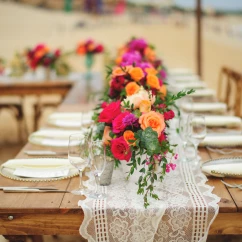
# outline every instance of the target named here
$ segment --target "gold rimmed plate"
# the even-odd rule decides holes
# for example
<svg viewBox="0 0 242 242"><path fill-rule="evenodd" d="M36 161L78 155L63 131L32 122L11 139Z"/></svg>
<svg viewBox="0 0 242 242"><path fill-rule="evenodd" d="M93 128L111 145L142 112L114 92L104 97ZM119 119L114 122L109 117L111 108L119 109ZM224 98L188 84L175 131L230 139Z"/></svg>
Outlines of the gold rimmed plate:
<svg viewBox="0 0 242 242"><path fill-rule="evenodd" d="M225 177L242 178L242 157L231 157L229 158L224 158L212 159L202 164L201 168L203 172L212 176L219 177Z"/></svg>

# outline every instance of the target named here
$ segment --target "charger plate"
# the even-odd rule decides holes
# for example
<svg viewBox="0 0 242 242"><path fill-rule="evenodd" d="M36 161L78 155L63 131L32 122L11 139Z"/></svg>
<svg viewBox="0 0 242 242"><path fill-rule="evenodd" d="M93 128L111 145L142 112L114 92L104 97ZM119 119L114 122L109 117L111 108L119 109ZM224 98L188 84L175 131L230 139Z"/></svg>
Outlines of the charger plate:
<svg viewBox="0 0 242 242"><path fill-rule="evenodd" d="M10 167L5 167L5 164L8 162L4 162L0 167L0 174L4 177L14 180L20 181L24 181L29 182L29 181L34 182L45 182L54 181L72 178L73 177L79 175L79 173L77 169L70 165L66 166L67 169L69 169L69 171L68 175L64 176L54 177L47 178L49 177L39 178L41 177L36 178L30 177L26 177L18 176L14 175L16 168ZM68 159L58 158L33 158L31 159L25 159L27 162L33 160L33 162L36 161L41 161L48 162L49 164L64 160L66 161ZM60 166L61 169L63 169L63 166ZM32 170L34 166L35 167L34 165L32 168ZM38 167L34 168L37 169L37 168ZM39 168L42 169L44 168Z"/></svg>
<svg viewBox="0 0 242 242"><path fill-rule="evenodd" d="M231 157L229 158L224 158L212 159L202 164L201 168L204 173L217 177L229 177L242 178L242 157Z"/></svg>

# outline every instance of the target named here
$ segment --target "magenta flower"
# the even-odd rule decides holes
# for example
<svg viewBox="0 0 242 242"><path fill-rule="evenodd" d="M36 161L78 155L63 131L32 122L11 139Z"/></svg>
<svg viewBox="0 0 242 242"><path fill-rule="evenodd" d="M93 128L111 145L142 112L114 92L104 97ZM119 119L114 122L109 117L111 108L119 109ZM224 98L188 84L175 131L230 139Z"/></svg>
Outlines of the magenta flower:
<svg viewBox="0 0 242 242"><path fill-rule="evenodd" d="M132 51L141 51L141 52L148 46L147 42L143 39L142 38L140 39L135 39L131 41L130 41L129 45L129 49Z"/></svg>
<svg viewBox="0 0 242 242"><path fill-rule="evenodd" d="M128 115L124 117L122 121L123 123L126 127L128 126L132 126L137 127L139 125L138 120L138 119L134 114L130 113Z"/></svg>

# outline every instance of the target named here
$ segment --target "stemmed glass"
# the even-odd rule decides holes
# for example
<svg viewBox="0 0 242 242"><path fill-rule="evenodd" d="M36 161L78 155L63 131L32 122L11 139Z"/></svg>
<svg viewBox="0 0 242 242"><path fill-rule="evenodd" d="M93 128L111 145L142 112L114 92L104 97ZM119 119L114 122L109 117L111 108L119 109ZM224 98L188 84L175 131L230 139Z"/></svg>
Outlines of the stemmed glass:
<svg viewBox="0 0 242 242"><path fill-rule="evenodd" d="M207 133L206 129L206 125L205 118L203 115L191 115L190 114L188 123L189 127L189 136L190 140L194 143L196 150L196 157L198 153L198 146L201 141L205 138Z"/></svg>
<svg viewBox="0 0 242 242"><path fill-rule="evenodd" d="M75 190L74 190L70 192L76 195L85 195L88 193L88 189L83 184L82 178L82 174L85 168L86 167L87 167L90 162L89 148L90 148L88 136L87 136L82 133L78 133L70 135L69 139L68 154L68 158L70 162L74 167L78 169L80 178L80 181L79 188Z"/></svg>
<svg viewBox="0 0 242 242"><path fill-rule="evenodd" d="M182 161L187 161L186 156L185 151L186 153L186 148L188 140L188 127L187 123L188 117L183 115L184 116L180 116L179 123L179 135L182 141L183 155Z"/></svg>
<svg viewBox="0 0 242 242"><path fill-rule="evenodd" d="M96 184L96 188L94 193L89 195L91 197L97 199L101 199L106 197L106 194L103 194L100 190L100 177L105 167L106 163L106 148L102 141L93 141L91 144L91 169L94 175Z"/></svg>

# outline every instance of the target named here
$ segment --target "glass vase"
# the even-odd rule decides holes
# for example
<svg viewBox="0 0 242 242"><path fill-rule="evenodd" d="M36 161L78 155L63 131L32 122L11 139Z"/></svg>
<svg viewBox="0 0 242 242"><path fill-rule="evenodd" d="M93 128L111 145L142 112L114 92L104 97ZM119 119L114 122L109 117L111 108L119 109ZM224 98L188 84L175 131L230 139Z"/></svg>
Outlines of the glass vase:
<svg viewBox="0 0 242 242"><path fill-rule="evenodd" d="M86 74L86 79L89 80L90 80L92 76L92 72L91 71L94 61L94 59L93 54L87 53L85 58Z"/></svg>
<svg viewBox="0 0 242 242"><path fill-rule="evenodd" d="M106 164L103 172L100 177L100 185L106 186L111 184L112 177L114 166L114 160L110 158L107 157L106 160Z"/></svg>

